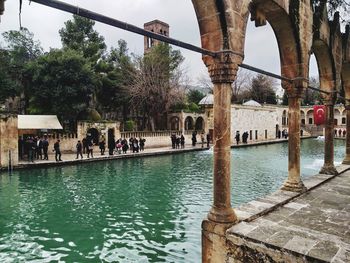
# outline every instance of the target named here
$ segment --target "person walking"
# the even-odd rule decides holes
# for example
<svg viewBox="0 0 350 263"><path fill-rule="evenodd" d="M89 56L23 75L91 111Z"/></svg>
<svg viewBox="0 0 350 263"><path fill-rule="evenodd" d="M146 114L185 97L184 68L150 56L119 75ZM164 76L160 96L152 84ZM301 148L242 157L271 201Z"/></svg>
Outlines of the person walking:
<svg viewBox="0 0 350 263"><path fill-rule="evenodd" d="M77 160L80 155L81 159L83 159L83 157L82 150L83 146L80 140L78 140L78 142L76 146L77 155L76 158Z"/></svg>
<svg viewBox="0 0 350 263"><path fill-rule="evenodd" d="M48 160L48 151L49 143L47 137L44 137L44 139L42 143L43 152L44 156L44 160Z"/></svg>
<svg viewBox="0 0 350 263"><path fill-rule="evenodd" d="M55 143L54 145L55 157L56 162L62 161L61 157L60 144L60 140L58 139Z"/></svg>

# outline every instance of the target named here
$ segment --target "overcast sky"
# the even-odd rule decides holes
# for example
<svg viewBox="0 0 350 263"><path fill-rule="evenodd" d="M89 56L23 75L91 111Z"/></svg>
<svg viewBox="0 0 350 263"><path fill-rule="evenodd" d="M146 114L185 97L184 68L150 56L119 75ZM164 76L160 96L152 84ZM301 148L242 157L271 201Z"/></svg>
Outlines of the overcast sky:
<svg viewBox="0 0 350 263"><path fill-rule="evenodd" d="M79 6L96 12L141 27L146 22L157 19L164 21L170 25L170 37L181 40L195 45L200 46L200 38L198 26L193 6L190 0L70 0L72 1L64 0L64 2ZM26 27L34 33L35 39L39 39L46 52L51 47L61 47L60 36L59 38L58 30L64 26L64 22L72 18L72 15L33 2L29 5L29 0L24 0L22 12L22 26ZM280 67L277 43L273 33L272 29L269 25L259 28L255 28L253 23L249 21L245 47L245 58L244 63L264 69L275 73L280 74ZM143 37L138 35L105 25L97 22L95 28L100 34L104 36L108 47L115 46L118 40L122 39L126 40L130 51L139 54L143 54ZM0 33L10 30L19 30L18 14L19 0L7 0L5 3L5 13L1 18L0 29ZM199 77L208 73L201 59L201 55L184 49L180 49L185 59L185 66L188 70L191 80L195 83ZM310 75L314 76L319 74L313 58L310 68Z"/></svg>

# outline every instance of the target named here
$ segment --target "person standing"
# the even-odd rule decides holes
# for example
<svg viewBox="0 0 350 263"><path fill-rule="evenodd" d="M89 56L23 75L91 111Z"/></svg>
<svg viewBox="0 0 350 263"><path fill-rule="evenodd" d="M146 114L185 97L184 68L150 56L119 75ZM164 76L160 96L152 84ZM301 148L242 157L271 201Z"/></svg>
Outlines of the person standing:
<svg viewBox="0 0 350 263"><path fill-rule="evenodd" d="M37 137L36 146L36 159L39 159L39 156L41 161L42 159L42 152L43 148L42 143L42 139L41 137Z"/></svg>
<svg viewBox="0 0 350 263"><path fill-rule="evenodd" d="M93 143L92 139L90 139L87 141L88 147L87 154L87 158L90 158L90 154L92 159L93 157Z"/></svg>
<svg viewBox="0 0 350 263"><path fill-rule="evenodd" d="M140 136L139 143L140 147L140 151L144 151L144 148L146 139L144 139L141 137Z"/></svg>
<svg viewBox="0 0 350 263"><path fill-rule="evenodd" d="M195 130L192 134L192 146L196 146L197 139L196 138L197 133Z"/></svg>
<svg viewBox="0 0 350 263"><path fill-rule="evenodd" d="M54 145L55 157L56 162L61 161L62 161L61 157L60 144L60 140L58 139L55 143Z"/></svg>
<svg viewBox="0 0 350 263"><path fill-rule="evenodd" d="M236 133L235 139L236 141L237 146L238 144L239 146L240 138L240 134L238 130Z"/></svg>
<svg viewBox="0 0 350 263"><path fill-rule="evenodd" d="M83 146L80 140L78 140L78 142L76 146L77 155L76 158L77 160L80 155L82 160L83 158L82 150Z"/></svg>
<svg viewBox="0 0 350 263"><path fill-rule="evenodd" d="M181 149L184 149L185 147L185 138L183 134L181 134L180 141L181 145Z"/></svg>
<svg viewBox="0 0 350 263"><path fill-rule="evenodd" d="M83 154L88 153L88 144L86 136L85 138L83 138L82 143L83 149L83 153L85 153Z"/></svg>
<svg viewBox="0 0 350 263"><path fill-rule="evenodd" d="M35 143L33 139L31 138L33 137L28 137L27 141L26 141L28 152L28 161L30 162L34 162L35 145Z"/></svg>
<svg viewBox="0 0 350 263"><path fill-rule="evenodd" d="M201 136L201 147L204 148L205 137L204 132L205 131L202 131Z"/></svg>
<svg viewBox="0 0 350 263"><path fill-rule="evenodd" d="M207 148L211 147L210 146L210 142L211 138L209 131L206 136L207 144Z"/></svg>
<svg viewBox="0 0 350 263"><path fill-rule="evenodd" d="M100 149L101 155L104 155L105 149L105 141L103 140L99 143L99 147Z"/></svg>
<svg viewBox="0 0 350 263"><path fill-rule="evenodd" d="M44 137L44 139L42 143L42 145L44 156L44 160L48 160L48 151L49 143L47 137Z"/></svg>

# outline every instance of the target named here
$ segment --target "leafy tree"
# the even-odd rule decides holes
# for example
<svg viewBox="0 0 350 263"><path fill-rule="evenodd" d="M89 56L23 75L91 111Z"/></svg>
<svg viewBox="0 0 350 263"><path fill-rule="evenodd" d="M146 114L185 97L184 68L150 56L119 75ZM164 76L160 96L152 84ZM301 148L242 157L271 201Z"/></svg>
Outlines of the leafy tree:
<svg viewBox="0 0 350 263"><path fill-rule="evenodd" d="M18 82L14 81L11 75L11 58L8 52L4 50L0 50L0 103L1 103L5 102L7 98L11 97L15 97L18 93L19 87Z"/></svg>
<svg viewBox="0 0 350 263"><path fill-rule="evenodd" d="M198 105L198 103L206 96L203 93L198 90L191 89L187 94L188 101L189 103L193 103L197 105Z"/></svg>
<svg viewBox="0 0 350 263"><path fill-rule="evenodd" d="M9 96L13 97L22 94L24 95L26 101L28 101L28 97L26 95L24 84L26 80L23 73L27 64L43 54L43 50L39 41L34 41L34 35L26 28L22 28L18 31L13 30L2 33L5 43L4 49L1 53L0 64L1 72L0 81L1 99L2 101L6 100Z"/></svg>
<svg viewBox="0 0 350 263"><path fill-rule="evenodd" d="M312 105L319 104L322 100L322 96L320 92L318 91L313 90L309 89L306 89L305 93L303 94L303 98L301 104L304 105ZM319 80L313 77L311 78L310 79L310 86L316 88L320 88Z"/></svg>
<svg viewBox="0 0 350 263"><path fill-rule="evenodd" d="M96 84L93 71L90 64L87 59L83 57L81 53L68 49L62 50L52 50L29 64L26 69L26 75L28 79L28 88L30 96L30 112L34 113L57 114L61 119L70 120L75 120L79 113L87 108Z"/></svg>
<svg viewBox="0 0 350 263"><path fill-rule="evenodd" d="M341 22L345 23L349 22L350 16L349 18L350 2L347 0L311 0L312 6L313 4L314 9L321 7L321 11L325 5L327 5L328 13L330 19L332 19L335 13L335 12L339 12L341 17Z"/></svg>
<svg viewBox="0 0 350 263"><path fill-rule="evenodd" d="M274 79L271 78L260 74L256 76L252 79L252 81L250 90L250 94L251 98L260 103L277 104L276 92L275 91L273 87L274 87Z"/></svg>
<svg viewBox="0 0 350 263"><path fill-rule="evenodd" d="M184 94L181 83L184 75L180 68L180 66L184 59L179 51L175 51L168 45L164 44L160 44L152 48L150 52L145 54L145 56L136 58L136 70L131 72L132 78L132 82L126 87L130 90L131 101L130 101L133 106L144 114L144 129L147 125L151 130L155 130L156 128L161 126L161 115L165 113L174 105L184 100Z"/></svg>
<svg viewBox="0 0 350 263"><path fill-rule="evenodd" d="M134 65L128 53L127 43L123 40L119 40L117 49L113 47L105 59L99 61L96 68L101 85L97 92L97 99L103 111L112 111L123 110L123 120L126 121L129 102L129 92L124 88L131 83L131 74L134 70Z"/></svg>
<svg viewBox="0 0 350 263"><path fill-rule="evenodd" d="M65 27L59 30L59 35L60 33L62 43L64 48L67 48L82 52L85 58L89 58L93 62L95 62L102 57L106 49L106 45L102 36L100 36L98 32L93 29L95 22L89 19L74 15L72 20L65 22Z"/></svg>

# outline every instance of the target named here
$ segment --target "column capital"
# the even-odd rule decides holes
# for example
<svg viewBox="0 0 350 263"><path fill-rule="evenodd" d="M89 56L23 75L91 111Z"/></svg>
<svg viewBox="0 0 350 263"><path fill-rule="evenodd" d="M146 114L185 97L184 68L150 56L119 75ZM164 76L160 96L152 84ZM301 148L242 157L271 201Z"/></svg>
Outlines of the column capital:
<svg viewBox="0 0 350 263"><path fill-rule="evenodd" d="M301 98L305 90L305 86L306 88L308 86L308 82L307 79L302 78L298 78L294 80L293 81L293 82L282 81L282 88L286 91L288 98Z"/></svg>
<svg viewBox="0 0 350 263"><path fill-rule="evenodd" d="M210 77L213 83L233 83L236 78L238 67L242 60L242 57L238 55L233 53L228 50L229 51L226 51L218 52L217 55L207 67L210 75Z"/></svg>

